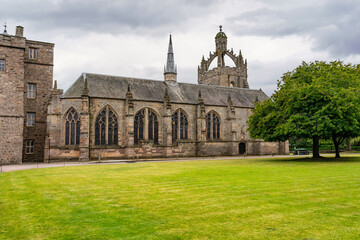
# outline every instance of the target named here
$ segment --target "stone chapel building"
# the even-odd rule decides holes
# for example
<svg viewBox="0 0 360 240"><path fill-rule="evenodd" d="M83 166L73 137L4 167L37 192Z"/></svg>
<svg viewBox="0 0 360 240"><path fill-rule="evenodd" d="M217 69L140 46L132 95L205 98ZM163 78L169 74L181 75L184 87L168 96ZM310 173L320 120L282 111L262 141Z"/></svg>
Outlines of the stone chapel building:
<svg viewBox="0 0 360 240"><path fill-rule="evenodd" d="M63 90L57 89L56 83L50 95L50 102L48 107L47 128L47 137L45 147L45 161L50 160L69 159L83 161L91 159L111 159L190 156L241 155L289 154L288 144L276 142L265 142L260 139L251 139L247 130L247 120L256 102L268 98L263 91L250 89L247 80L247 61L243 59L241 52L237 56L233 51L227 49L227 37L221 28L215 39L216 48L207 59L203 57L198 70L198 84L181 83L177 82L177 71L175 63L171 34L168 49L167 61L164 70L164 81L159 81L89 73L83 73L63 95ZM225 54L234 62L235 67L227 67L224 60ZM217 67L209 69L211 62L217 57Z"/></svg>

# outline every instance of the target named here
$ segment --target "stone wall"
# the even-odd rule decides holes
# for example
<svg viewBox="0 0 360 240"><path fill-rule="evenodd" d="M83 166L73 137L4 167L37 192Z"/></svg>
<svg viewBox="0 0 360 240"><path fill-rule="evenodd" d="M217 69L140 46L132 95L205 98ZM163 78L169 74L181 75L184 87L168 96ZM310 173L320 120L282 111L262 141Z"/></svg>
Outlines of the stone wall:
<svg viewBox="0 0 360 240"><path fill-rule="evenodd" d="M5 71L0 71L0 126L2 137L0 140L0 159L2 164L13 163L19 163L29 161L41 161L44 157L44 145L46 130L47 107L49 94L52 86L53 70L53 52L54 44L27 40L22 35L22 27L17 27L17 36L0 34L0 60L5 60ZM35 125L30 127L26 126L26 115L28 111L36 114ZM36 84L36 98L27 98L28 84ZM26 140L34 140L34 153L26 153ZM29 59L29 47L37 49L37 55L36 59Z"/></svg>
<svg viewBox="0 0 360 240"><path fill-rule="evenodd" d="M23 139L22 135L23 131L23 117L0 117L0 130L1 134L0 145L0 164L10 164L21 163L23 146Z"/></svg>
<svg viewBox="0 0 360 240"><path fill-rule="evenodd" d="M6 35L0 34L0 59L5 61L5 70L0 72L0 130L1 134L0 143L0 164L21 163L22 159L23 145L23 139L22 132L23 134L24 112L23 113L24 106L23 102L24 94L24 53L25 39Z"/></svg>
<svg viewBox="0 0 360 240"><path fill-rule="evenodd" d="M288 154L285 148L286 144L272 143L268 143L261 140L251 139L247 130L247 120L251 113L251 108L235 108L220 106L204 106L204 116L211 111L215 111L220 117L221 126L220 129L220 139L206 140L206 133L199 124L203 124L205 120L199 111L199 105L171 103L169 109L164 102L151 102L134 100L130 110L128 100L93 98L60 98L60 94L53 97L49 106L48 125L49 138L51 141L51 154L50 158L53 160L62 159L79 159L80 150L83 146L65 146L65 119L69 109L73 108L80 113L84 108L84 99L89 105L89 119L87 128L89 139L87 139L89 153L88 158L93 160L102 159L132 159L170 157L201 156L239 155L239 143L246 143L246 155ZM107 105L116 115L118 119L118 134L119 138L118 145L114 146L95 146L95 124L97 116L102 110ZM141 141L134 145L133 138L128 136L133 136L133 123L135 114L144 108L148 108L155 112L158 118L159 124L159 142L156 144L149 140ZM180 109L185 113L188 119L188 139L172 142L171 131L171 114ZM47 159L47 146L45 146L45 162Z"/></svg>
<svg viewBox="0 0 360 240"><path fill-rule="evenodd" d="M245 69L242 69L234 67L224 66L226 67L217 67L206 72L201 75L200 74L200 78L199 83L202 84L213 85L224 86L228 87L232 85L234 87L245 88L249 88L247 80L247 74Z"/></svg>
<svg viewBox="0 0 360 240"><path fill-rule="evenodd" d="M44 148L46 132L47 107L49 100L49 95L52 87L53 77L53 51L54 45L50 43L46 43L34 41L26 40L25 51L25 62L24 71L25 69L24 84L25 93L24 102L24 113L25 119L27 111L36 113L35 126L32 127L26 126L26 119L24 123L24 139L33 139L35 144L34 147L34 154L27 154L24 152L23 162L28 162L41 161L44 157ZM27 84L36 84L36 98L27 98ZM29 59L29 48L33 48L37 50L37 55L36 59Z"/></svg>

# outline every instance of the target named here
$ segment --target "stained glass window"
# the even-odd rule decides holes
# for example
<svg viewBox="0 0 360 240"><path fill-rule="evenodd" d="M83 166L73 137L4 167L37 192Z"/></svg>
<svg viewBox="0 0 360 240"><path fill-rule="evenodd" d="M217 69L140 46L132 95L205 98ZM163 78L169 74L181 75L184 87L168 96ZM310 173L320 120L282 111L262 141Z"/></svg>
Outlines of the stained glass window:
<svg viewBox="0 0 360 240"><path fill-rule="evenodd" d="M180 110L175 111L172 116L172 139L174 143L177 139L188 139L188 123L187 118L185 114L182 110L178 109Z"/></svg>
<svg viewBox="0 0 360 240"><path fill-rule="evenodd" d="M207 114L206 119L206 127L207 135L207 139L211 139L211 114L209 114L211 113Z"/></svg>
<svg viewBox="0 0 360 240"><path fill-rule="evenodd" d="M219 117L215 115L217 114L213 113L213 139L220 138L220 124Z"/></svg>
<svg viewBox="0 0 360 240"><path fill-rule="evenodd" d="M116 115L110 110L109 109L108 116L108 145L114 145L118 144L118 124Z"/></svg>
<svg viewBox="0 0 360 240"><path fill-rule="evenodd" d="M139 141L144 139L143 131L144 127L144 109L140 111L135 115L134 122L134 142L136 145Z"/></svg>
<svg viewBox="0 0 360 240"><path fill-rule="evenodd" d="M117 145L118 143L118 123L116 115L110 107L106 106L98 115L96 119L95 126L95 145Z"/></svg>
<svg viewBox="0 0 360 240"><path fill-rule="evenodd" d="M65 145L79 145L80 141L80 118L78 113L73 107L68 113L66 117L65 126Z"/></svg>
<svg viewBox="0 0 360 240"><path fill-rule="evenodd" d="M172 116L172 141L175 142L178 138L177 134L178 128L178 114L176 111Z"/></svg>
<svg viewBox="0 0 360 240"><path fill-rule="evenodd" d="M180 112L180 139L188 139L188 123L186 115L181 111Z"/></svg>
<svg viewBox="0 0 360 240"><path fill-rule="evenodd" d="M154 143L158 143L158 123L156 114L153 111L149 110L148 121L149 126L148 127L148 139L154 141Z"/></svg>
<svg viewBox="0 0 360 240"><path fill-rule="evenodd" d="M159 139L159 125L157 116L154 111L153 111L148 108L145 108L141 110L135 115L134 122L134 144L138 144L140 140L153 140L154 143L157 144ZM144 133L144 129L147 129L147 137ZM144 125L147 124L146 126Z"/></svg>
<svg viewBox="0 0 360 240"><path fill-rule="evenodd" d="M213 111L209 113L208 113L206 117L206 123L207 135L207 139L220 139L220 119L218 115Z"/></svg>

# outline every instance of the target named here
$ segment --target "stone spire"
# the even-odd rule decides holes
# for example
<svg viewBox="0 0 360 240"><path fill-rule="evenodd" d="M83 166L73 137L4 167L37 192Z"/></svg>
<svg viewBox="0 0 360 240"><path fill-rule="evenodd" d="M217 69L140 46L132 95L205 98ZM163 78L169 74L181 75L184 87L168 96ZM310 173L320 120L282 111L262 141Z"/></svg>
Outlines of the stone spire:
<svg viewBox="0 0 360 240"><path fill-rule="evenodd" d="M177 81L177 71L176 66L174 60L174 55L172 41L171 34L170 36L168 49L167 60L166 64L164 68L164 78L166 82L166 83L175 84Z"/></svg>

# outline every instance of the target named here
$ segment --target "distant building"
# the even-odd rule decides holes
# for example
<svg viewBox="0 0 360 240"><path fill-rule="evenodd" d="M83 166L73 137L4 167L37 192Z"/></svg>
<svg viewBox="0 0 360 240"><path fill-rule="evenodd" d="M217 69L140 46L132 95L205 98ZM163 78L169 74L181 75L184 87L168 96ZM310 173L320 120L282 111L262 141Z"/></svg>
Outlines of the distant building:
<svg viewBox="0 0 360 240"><path fill-rule="evenodd" d="M260 139L253 139L249 137L247 121L257 101L262 101L268 98L263 91L250 89L247 80L247 62L243 58L240 51L238 57L233 51L227 49L227 37L220 27L220 32L215 36L216 50L212 52L206 61L204 56L198 69L198 84L178 83L171 35L169 43L167 63L164 69L164 80L160 81L86 73L82 74L65 93L55 86L51 93L47 122L47 138L45 146L45 160L73 159L83 161L100 158L105 159L191 156L240 155L289 154L288 143L266 142ZM234 63L236 67L226 67L225 62L226 54ZM210 64L217 57L217 67L209 71Z"/></svg>
<svg viewBox="0 0 360 240"><path fill-rule="evenodd" d="M4 164L37 161L44 159L44 147L46 130L47 108L49 96L52 87L53 75L53 64L54 44L50 43L30 40L26 39L23 35L23 27L17 25L15 36L8 34L6 28L0 36L0 131L1 135L0 142L0 163Z"/></svg>

